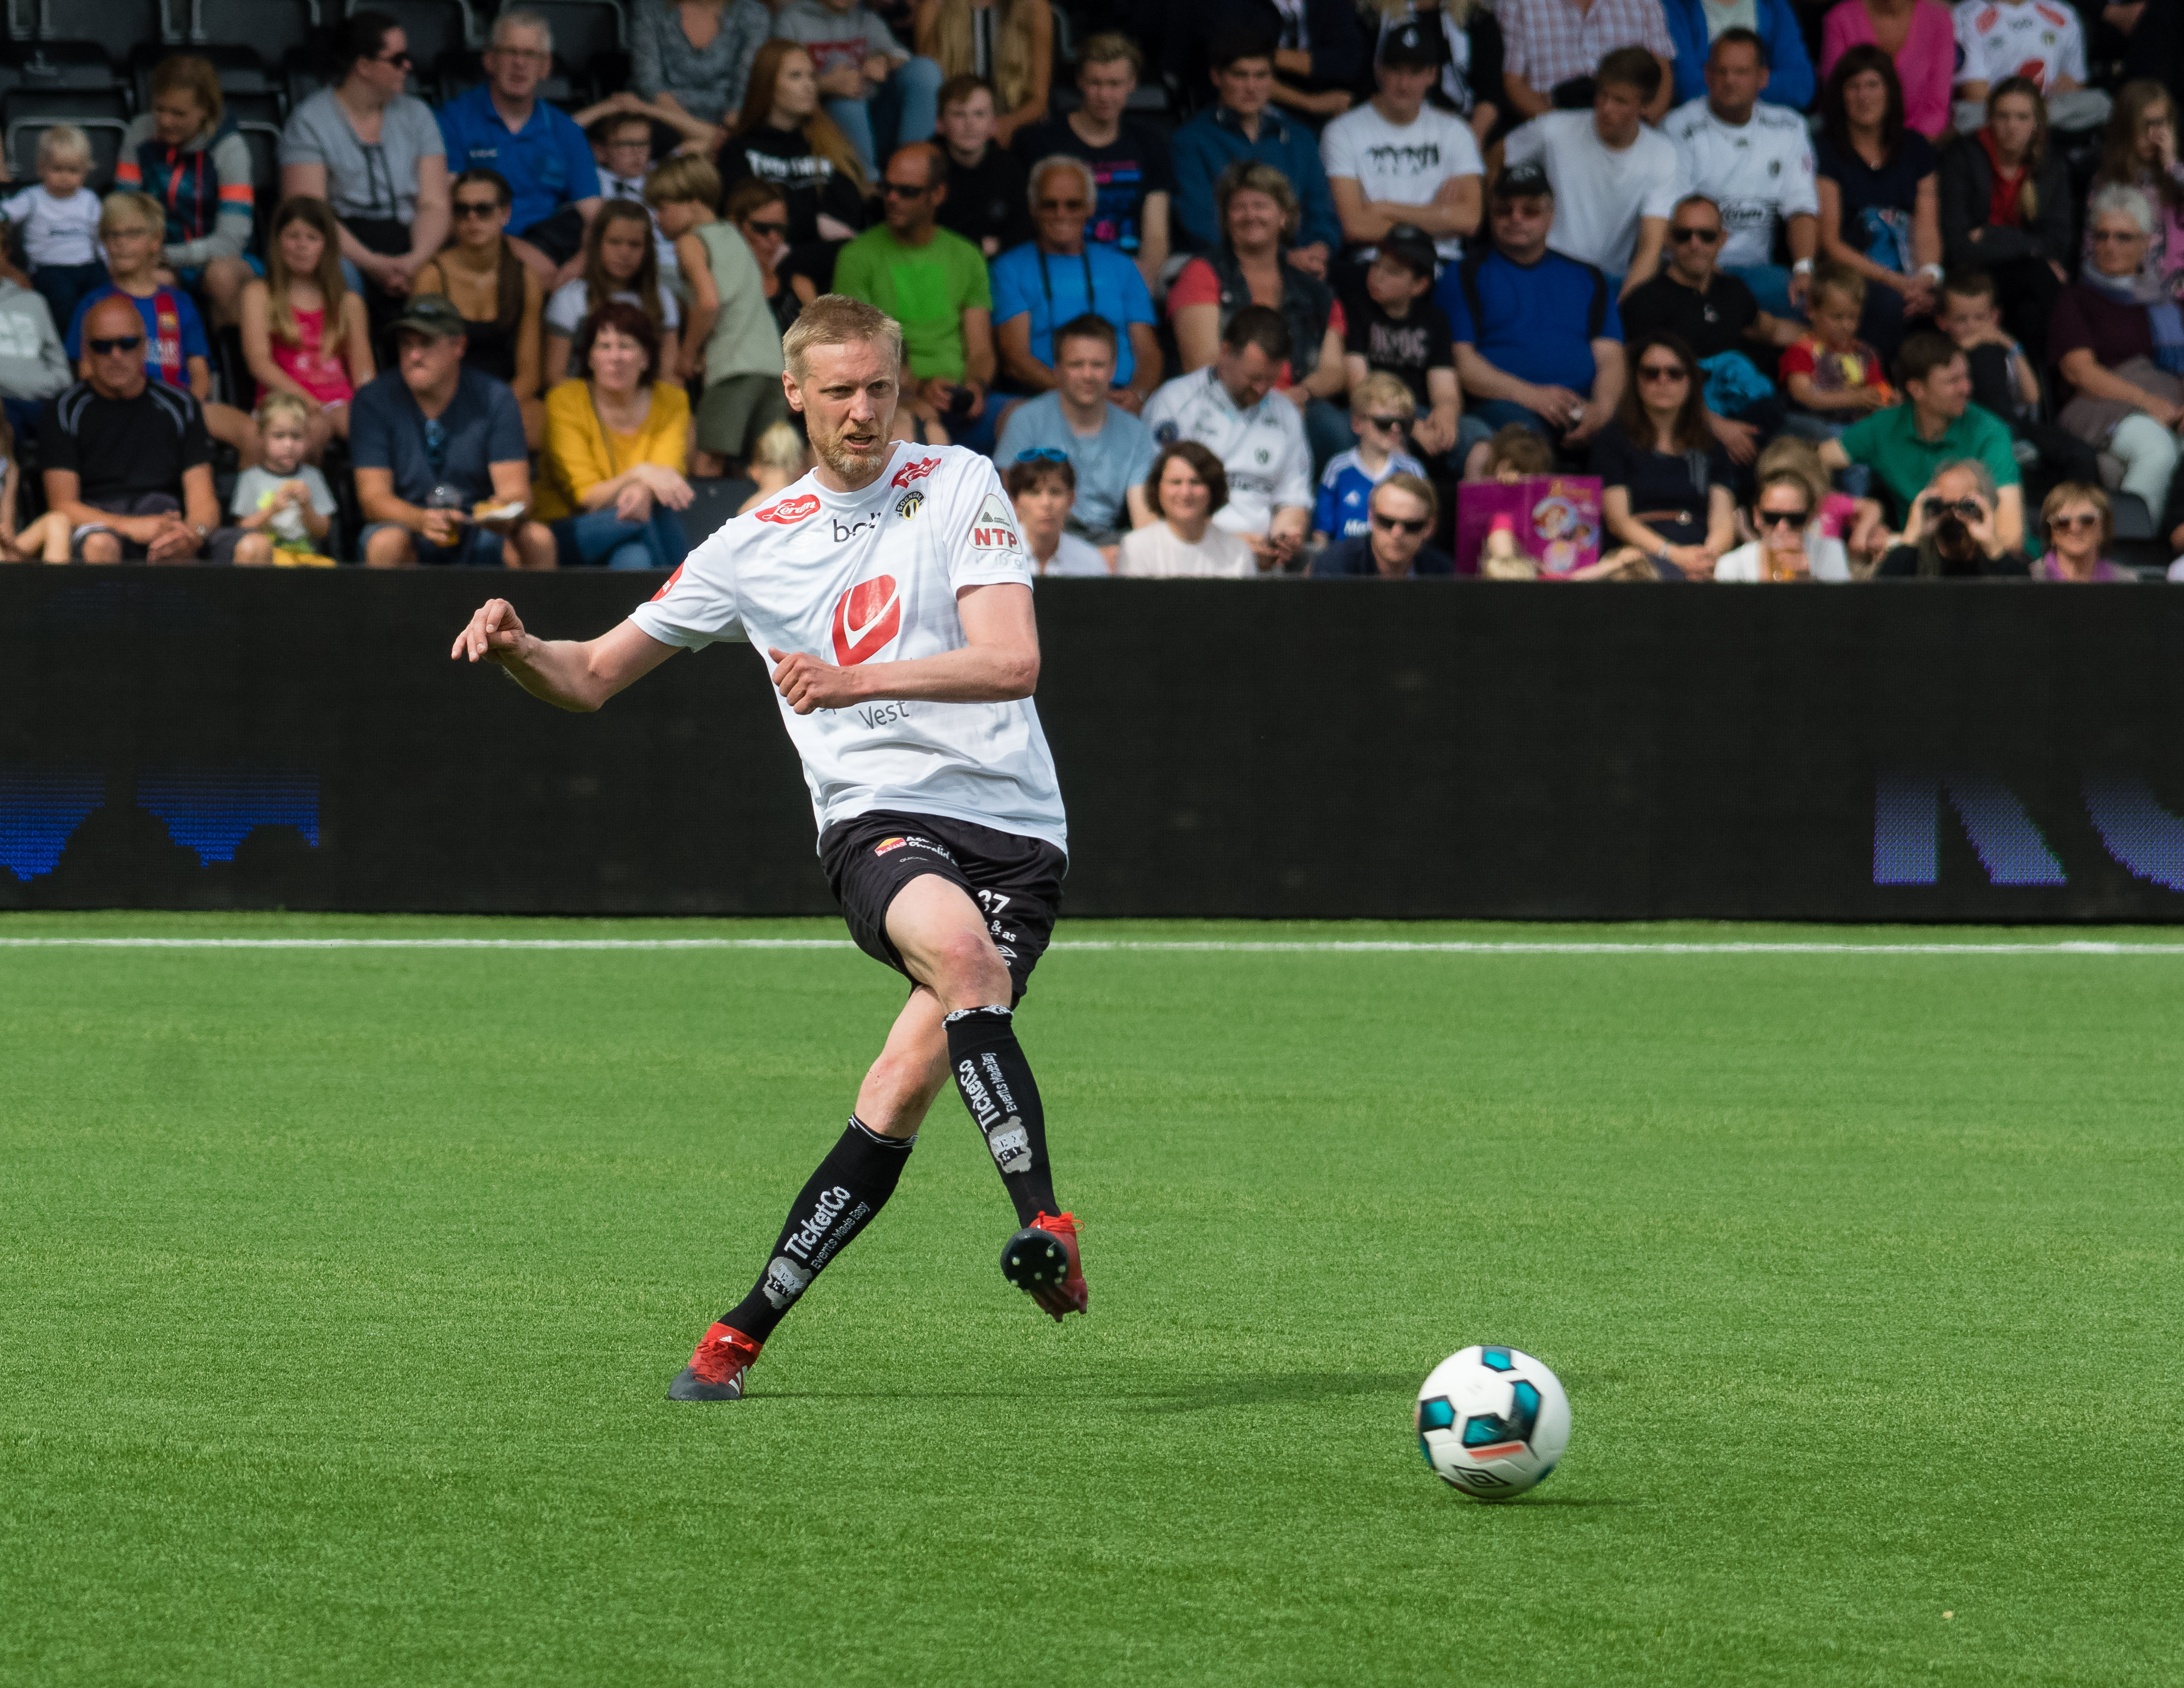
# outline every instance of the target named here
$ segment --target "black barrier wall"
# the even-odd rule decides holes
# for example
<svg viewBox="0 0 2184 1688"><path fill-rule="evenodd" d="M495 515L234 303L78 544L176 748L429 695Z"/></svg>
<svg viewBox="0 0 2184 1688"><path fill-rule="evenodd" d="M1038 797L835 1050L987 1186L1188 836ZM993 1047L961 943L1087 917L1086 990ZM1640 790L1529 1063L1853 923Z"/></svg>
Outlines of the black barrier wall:
<svg viewBox="0 0 2184 1688"><path fill-rule="evenodd" d="M2050 920L2184 918L2184 757L2178 746L2184 594L2153 587L1933 584L1750 589L1354 582L1054 581L1038 590L1046 663L1038 697L1071 812L1072 914ZM445 653L476 603L504 591L542 635L587 635L616 622L651 584L632 577L21 568L0 571L0 905L691 914L829 912L806 796L758 658L742 645L677 657L596 716L563 715Z"/></svg>

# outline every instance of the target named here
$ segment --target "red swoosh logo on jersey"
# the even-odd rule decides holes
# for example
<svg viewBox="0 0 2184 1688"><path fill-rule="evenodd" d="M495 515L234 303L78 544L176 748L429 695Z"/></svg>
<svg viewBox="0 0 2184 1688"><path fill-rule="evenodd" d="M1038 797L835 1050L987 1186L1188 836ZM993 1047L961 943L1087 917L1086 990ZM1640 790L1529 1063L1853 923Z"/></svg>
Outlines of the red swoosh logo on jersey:
<svg viewBox="0 0 2184 1688"><path fill-rule="evenodd" d="M894 576L882 575L861 583L844 592L835 606L833 618L833 644L838 665L853 667L872 658L900 633L901 620L901 601Z"/></svg>
<svg viewBox="0 0 2184 1688"><path fill-rule="evenodd" d="M822 502L816 495L807 495L797 498L783 500L755 513L758 520L783 525L792 525L805 519L817 511Z"/></svg>
<svg viewBox="0 0 2184 1688"><path fill-rule="evenodd" d="M654 595L652 601L658 601L665 598L677 585L686 565L679 564L671 574L669 580Z"/></svg>
<svg viewBox="0 0 2184 1688"><path fill-rule="evenodd" d="M891 483L894 488L905 488L916 480L929 476L943 460L936 456L918 460L904 465L893 478Z"/></svg>

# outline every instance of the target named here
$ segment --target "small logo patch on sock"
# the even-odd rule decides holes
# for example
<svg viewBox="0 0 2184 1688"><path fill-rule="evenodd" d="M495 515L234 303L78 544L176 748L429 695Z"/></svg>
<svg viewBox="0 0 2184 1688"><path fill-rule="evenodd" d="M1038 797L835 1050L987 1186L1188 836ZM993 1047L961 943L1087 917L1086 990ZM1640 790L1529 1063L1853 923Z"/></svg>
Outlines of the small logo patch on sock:
<svg viewBox="0 0 2184 1688"><path fill-rule="evenodd" d="M1000 1171L1006 1176L1029 1171L1034 1159L1028 1139L1028 1132L1017 1116L1011 1115L1003 1125L992 1132L986 1141Z"/></svg>
<svg viewBox="0 0 2184 1688"><path fill-rule="evenodd" d="M811 1281L811 1275L784 1256L777 1255L771 1262L765 1275L761 1287L767 1300L777 1311L785 1311L799 1298Z"/></svg>

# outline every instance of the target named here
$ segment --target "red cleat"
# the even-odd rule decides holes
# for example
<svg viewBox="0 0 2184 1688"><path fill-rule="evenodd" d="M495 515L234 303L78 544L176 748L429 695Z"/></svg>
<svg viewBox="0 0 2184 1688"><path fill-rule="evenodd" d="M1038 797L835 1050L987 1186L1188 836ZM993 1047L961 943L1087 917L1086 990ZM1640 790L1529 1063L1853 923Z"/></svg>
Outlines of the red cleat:
<svg viewBox="0 0 2184 1688"><path fill-rule="evenodd" d="M1081 1267L1078 1242L1079 1224L1073 1215L1050 1216L1041 1212L1030 1227L1014 1234L1004 1249L1001 1268L1009 1282L1027 1293L1058 1322L1069 1312L1089 1311L1089 1290Z"/></svg>
<svg viewBox="0 0 2184 1688"><path fill-rule="evenodd" d="M744 1372L760 1354L762 1344L728 1326L716 1322L694 1349L690 1361L671 1384L667 1398L675 1400L734 1400L742 1397Z"/></svg>

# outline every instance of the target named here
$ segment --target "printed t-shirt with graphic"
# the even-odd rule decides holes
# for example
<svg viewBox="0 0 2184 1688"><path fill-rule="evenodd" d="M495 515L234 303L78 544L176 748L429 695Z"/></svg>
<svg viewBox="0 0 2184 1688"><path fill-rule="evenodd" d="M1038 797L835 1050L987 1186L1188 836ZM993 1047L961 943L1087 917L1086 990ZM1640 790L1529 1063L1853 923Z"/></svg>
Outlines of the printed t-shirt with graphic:
<svg viewBox="0 0 2184 1688"><path fill-rule="evenodd" d="M1012 150L1028 166L1050 156L1066 154L1084 159L1092 169L1097 193L1086 238L1120 247L1126 253L1136 254L1141 244L1143 208L1145 198L1152 193L1174 194L1173 168L1166 137L1130 119L1121 120L1115 141L1095 147L1079 137L1064 116L1019 131Z"/></svg>
<svg viewBox="0 0 2184 1688"><path fill-rule="evenodd" d="M2081 22L2073 8L2061 0L2015 0L2015 3L1999 3L1999 0L1960 0L1953 14L1959 59L1955 81L1993 83L2012 75L2025 75L2048 93L2057 78L2068 75L2081 86L2088 80L2086 44Z"/></svg>
<svg viewBox="0 0 2184 1688"><path fill-rule="evenodd" d="M1824 132L1814 143L1817 175L1836 183L1841 204L1840 231L1844 243L1884 268L1908 276L1919 268L1913 242L1913 224L1919 182L1937 172L1939 157L1931 142L1914 130L1905 130L1893 154L1877 167L1869 165L1852 149L1837 148Z"/></svg>
<svg viewBox="0 0 2184 1688"><path fill-rule="evenodd" d="M1360 288L1346 306L1346 353L1364 357L1369 371L1391 372L1405 382L1419 409L1431 408L1427 377L1433 369L1453 369L1453 333L1447 317L1429 293L1412 299L1404 318L1394 317Z"/></svg>
<svg viewBox="0 0 2184 1688"><path fill-rule="evenodd" d="M259 466L239 472L229 508L237 517L253 516L274 499L282 487L293 481L304 484L311 506L317 514L331 518L337 512L337 504L320 469L304 463L286 475ZM268 526L277 551L309 554L313 562L332 562L318 555L318 546L306 528L301 510L287 505L273 516Z"/></svg>
<svg viewBox="0 0 2184 1688"><path fill-rule="evenodd" d="M1806 334L1782 352L1778 367L1785 384L1793 373L1808 377L1818 392L1833 394L1871 387L1892 403L1894 394L1886 375L1885 364L1876 350L1864 343L1855 341L1847 351L1830 349L1816 336Z"/></svg>
<svg viewBox="0 0 2184 1688"><path fill-rule="evenodd" d="M1321 157L1327 177L1354 180L1366 201L1418 205L1431 204L1445 182L1452 178L1483 175L1483 165L1474 133L1462 119L1429 105L1422 107L1417 120L1405 126L1392 123L1369 103L1329 122L1321 137ZM1440 258L1451 261L1462 254L1461 238L1450 235L1435 243Z"/></svg>
<svg viewBox="0 0 2184 1688"><path fill-rule="evenodd" d="M1401 472L1425 478L1425 467L1406 453L1392 452L1377 475L1365 468L1357 449L1342 451L1329 461L1320 481L1312 526L1314 532L1328 534L1338 540L1370 533L1369 501L1374 489L1390 475Z"/></svg>
<svg viewBox="0 0 2184 1688"><path fill-rule="evenodd" d="M1683 191L1705 193L1719 204L1727 238L1716 257L1724 268L1752 268L1772 265L1777 230L1791 216L1819 215L1814 159L1804 119L1785 108L1760 102L1743 126L1730 125L1715 115L1703 97L1671 111L1661 127L1681 155L1685 177Z"/></svg>
<svg viewBox="0 0 2184 1688"><path fill-rule="evenodd" d="M107 297L128 297L143 320L146 336L146 373L185 390L189 388L188 359L209 357L209 341L198 310L186 292L161 285L149 296L136 298L110 283L86 295L78 305L65 337L65 350L72 365L79 364L84 355L83 327L91 310Z"/></svg>
<svg viewBox="0 0 2184 1688"><path fill-rule="evenodd" d="M965 375L965 349L961 313L967 308L991 310L993 300L987 267L979 249L949 230L936 226L925 245L905 245L883 224L866 231L843 248L835 265L834 291L879 307L902 326L907 365L916 378L961 381Z"/></svg>
<svg viewBox="0 0 2184 1688"><path fill-rule="evenodd" d="M956 595L967 587L999 584L1032 586L1034 571L994 464L969 450L895 444L878 479L856 493L835 493L808 474L752 513L733 518L692 552L654 600L632 612L633 624L657 641L693 650L717 640L746 639L771 672L770 650L810 652L840 667L937 657L967 645ZM779 699L783 723L802 760L819 830L875 809L947 816L1067 847L1066 819L1054 765L1032 699L974 703L882 701L800 715Z"/></svg>
<svg viewBox="0 0 2184 1688"><path fill-rule="evenodd" d="M1228 483L1228 501L1211 518L1214 526L1236 534L1266 534L1276 507L1310 508L1313 501L1310 450L1295 404L1271 390L1250 410L1238 410L1211 366L1164 383L1146 404L1141 416L1159 446L1183 439L1205 444L1223 464Z"/></svg>

